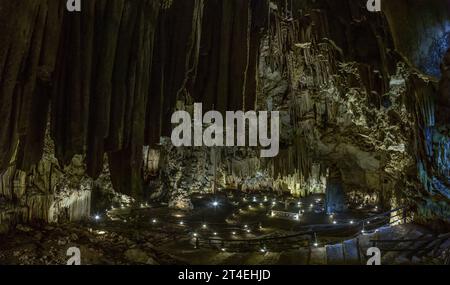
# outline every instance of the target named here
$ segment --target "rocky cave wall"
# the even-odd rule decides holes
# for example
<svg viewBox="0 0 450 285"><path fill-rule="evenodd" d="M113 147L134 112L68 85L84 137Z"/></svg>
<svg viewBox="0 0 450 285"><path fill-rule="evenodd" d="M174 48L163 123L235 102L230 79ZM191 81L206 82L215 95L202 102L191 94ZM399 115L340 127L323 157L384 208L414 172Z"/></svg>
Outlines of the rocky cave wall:
<svg viewBox="0 0 450 285"><path fill-rule="evenodd" d="M414 161L406 151L408 140L413 128L407 122L410 117L403 108L401 98L405 88L405 83L401 77L391 82L391 69L393 77L397 71L396 62L389 50L392 43L382 17L365 12L361 1L346 1L344 7L339 9L330 1L319 1L318 6L311 5L308 10L301 10L294 21L282 13L280 22L274 29L275 37L268 49L273 49L264 60L268 63L262 69L263 82L267 84L268 96L262 103L261 109L270 104L283 111L283 129L286 148L273 162L274 175L285 176L295 170L308 180L313 164L319 164L324 174L336 165L339 173L331 182L348 193L357 193L352 195L353 201L362 204L367 200L367 196L376 197L368 202L390 206L401 203L393 198L400 195L397 189L406 188L402 182L412 179L406 176L408 168L413 166ZM343 39L336 33L337 29L349 36ZM285 84L284 88L273 88L274 82L279 81L278 86ZM394 67L388 66L387 57L393 62ZM344 11L334 16L333 11Z"/></svg>
<svg viewBox="0 0 450 285"><path fill-rule="evenodd" d="M186 207L184 198L193 191L211 191L214 185L250 190L273 189L306 196L310 188L325 192L328 168L339 162L342 185L350 198L357 201L372 196L384 205L402 204L407 196L420 205L430 204L428 217L448 218L447 150L446 112L440 107L434 120L434 102L448 98L448 64L444 64L441 84L414 71L408 63L419 63L428 54L417 46L424 42L410 35L418 31L426 35L426 29L445 22L447 15L438 3L429 3L434 12L407 30L396 18L397 12L417 20L422 12L409 9L408 1L397 1L393 14L367 13L364 0L274 1L242 0L108 0L82 1L83 13L67 13L64 0L0 0L0 115L3 123L0 127L0 169L2 173L0 224L37 220L51 221L56 214L51 205L58 205L71 220L89 216L88 204L93 189L110 174L112 185L116 191L137 198L149 197L179 201ZM246 149L219 150L213 156L210 149L182 150L170 148L162 137L170 135L170 116L175 109L189 109L193 102L204 102L205 110L274 109L282 111L282 153L273 161L254 159L255 151ZM65 187L63 182L72 171L80 175L70 179L72 187ZM143 161L144 146L154 159ZM33 202L36 192L49 198ZM59 193L66 193L62 203L57 203ZM40 178L45 186L33 187ZM56 177L56 168L63 173ZM64 175L66 167L73 168ZM213 171L216 159L218 170ZM74 199L71 193L80 193Z"/></svg>
<svg viewBox="0 0 450 285"><path fill-rule="evenodd" d="M3 224L21 220L18 209L25 209L27 221L38 220L48 221L49 203L38 202L39 214L33 212L32 206L22 200L32 197L34 178L30 174L36 172L45 158L44 151L45 145L54 143L54 149L48 152L52 164L59 169L72 165L74 156L79 155L77 163L89 179L98 180L105 168L105 154L114 190L138 198L145 197L142 173L144 144L157 148L161 136L170 133L170 116L179 102L202 100L214 109L252 108L255 99L256 67L260 31L264 28L267 8L265 1L176 0L108 0L82 1L82 13L71 13L65 10L66 0L36 0L18 1L0 0L0 111L2 123L0 127L0 169L2 173L2 190L0 210ZM43 174L45 182L53 186L38 190L51 196L62 189L53 189L60 183L49 183L57 178L49 165Z"/></svg>
<svg viewBox="0 0 450 285"><path fill-rule="evenodd" d="M269 82L283 78L277 86L288 84L269 96L266 107L276 104L274 108L284 110L290 138L286 154L275 159L275 170L281 167L281 173L295 170L307 177L313 163L319 163L326 169L337 165L341 175L341 183L349 198L360 204L367 200L391 207L406 205L418 206L419 219L435 218L448 222L450 216L448 210L447 133L448 116L446 116L448 92L445 73L448 68L445 60L441 67L444 74L439 87L438 81L415 69L416 65L425 72L424 65L437 69L443 55L437 56L432 43L436 34L424 33L415 38L410 35L437 25L445 28L447 6L432 1L421 7L426 18L406 27L402 22L392 20L399 13L405 13L409 19L415 19L420 13L416 6L400 1L387 14L366 12L365 1L324 1L296 6L292 12L278 5L280 19L272 30L275 34L269 45L271 50L263 76ZM408 51L398 45L398 41L410 43ZM297 166L290 167L292 159ZM425 44L429 49L422 49Z"/></svg>

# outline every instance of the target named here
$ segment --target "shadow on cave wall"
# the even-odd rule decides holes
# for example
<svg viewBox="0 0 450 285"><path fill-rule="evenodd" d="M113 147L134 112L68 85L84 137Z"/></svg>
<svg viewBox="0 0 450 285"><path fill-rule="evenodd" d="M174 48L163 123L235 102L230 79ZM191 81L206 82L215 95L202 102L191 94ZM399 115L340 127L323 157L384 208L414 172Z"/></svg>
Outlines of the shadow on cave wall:
<svg viewBox="0 0 450 285"><path fill-rule="evenodd" d="M450 47L450 2L439 0L417 0L413 1L405 0L398 0L394 1L383 1L383 10L386 15L393 34L394 41L397 49L403 53L410 61L426 74L437 77L441 76L440 65L445 53Z"/></svg>

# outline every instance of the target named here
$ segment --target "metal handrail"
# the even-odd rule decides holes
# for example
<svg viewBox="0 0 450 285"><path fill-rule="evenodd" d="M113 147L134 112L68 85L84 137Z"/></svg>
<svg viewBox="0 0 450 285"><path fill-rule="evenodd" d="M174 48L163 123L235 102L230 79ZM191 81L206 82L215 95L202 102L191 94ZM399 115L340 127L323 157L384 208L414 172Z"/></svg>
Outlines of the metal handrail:
<svg viewBox="0 0 450 285"><path fill-rule="evenodd" d="M303 239L298 241L311 241L312 238L317 236L318 233L327 233L331 232L336 229L334 228L333 229L311 230L300 232L290 235L274 237L253 238L249 239L224 239L211 237L209 238L195 237L196 246L199 246L200 244L219 245L245 243L248 245L260 245L266 242L275 241L283 241L285 240L299 237L310 236L309 239ZM352 226L346 226L346 228L355 228L361 226L364 228L366 223L383 217L392 219L396 217L401 216L401 218L393 222L389 221L388 224L395 223L402 220L405 216L405 212L411 207L400 207L383 213L382 213L360 221ZM387 215L403 210L403 212L396 215L392 217ZM305 227L311 228L320 225L311 225Z"/></svg>

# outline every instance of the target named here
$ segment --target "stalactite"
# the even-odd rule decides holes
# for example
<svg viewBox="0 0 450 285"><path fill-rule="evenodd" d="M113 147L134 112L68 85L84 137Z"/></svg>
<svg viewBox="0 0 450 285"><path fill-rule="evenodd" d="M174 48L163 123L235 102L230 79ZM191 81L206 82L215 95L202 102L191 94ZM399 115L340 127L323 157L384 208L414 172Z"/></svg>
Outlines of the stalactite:
<svg viewBox="0 0 450 285"><path fill-rule="evenodd" d="M47 222L54 223L62 220L73 221L79 221L87 219L90 217L91 201L91 189L82 190L74 189L70 189L69 191L63 192L58 195L52 202L49 208L47 208L49 212Z"/></svg>

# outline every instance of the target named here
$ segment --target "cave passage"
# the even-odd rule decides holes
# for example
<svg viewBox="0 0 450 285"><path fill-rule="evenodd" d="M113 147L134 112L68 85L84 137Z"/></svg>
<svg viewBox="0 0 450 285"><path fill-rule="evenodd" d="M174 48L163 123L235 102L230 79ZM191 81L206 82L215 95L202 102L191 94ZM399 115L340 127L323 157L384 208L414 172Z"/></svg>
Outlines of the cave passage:
<svg viewBox="0 0 450 285"><path fill-rule="evenodd" d="M78 0L68 6L64 0L0 0L0 265L363 265L367 264L400 265L450 265L450 2L439 0L406 0L382 1L381 11L368 11L367 0ZM367 252L375 248L384 254L373 262Z"/></svg>

